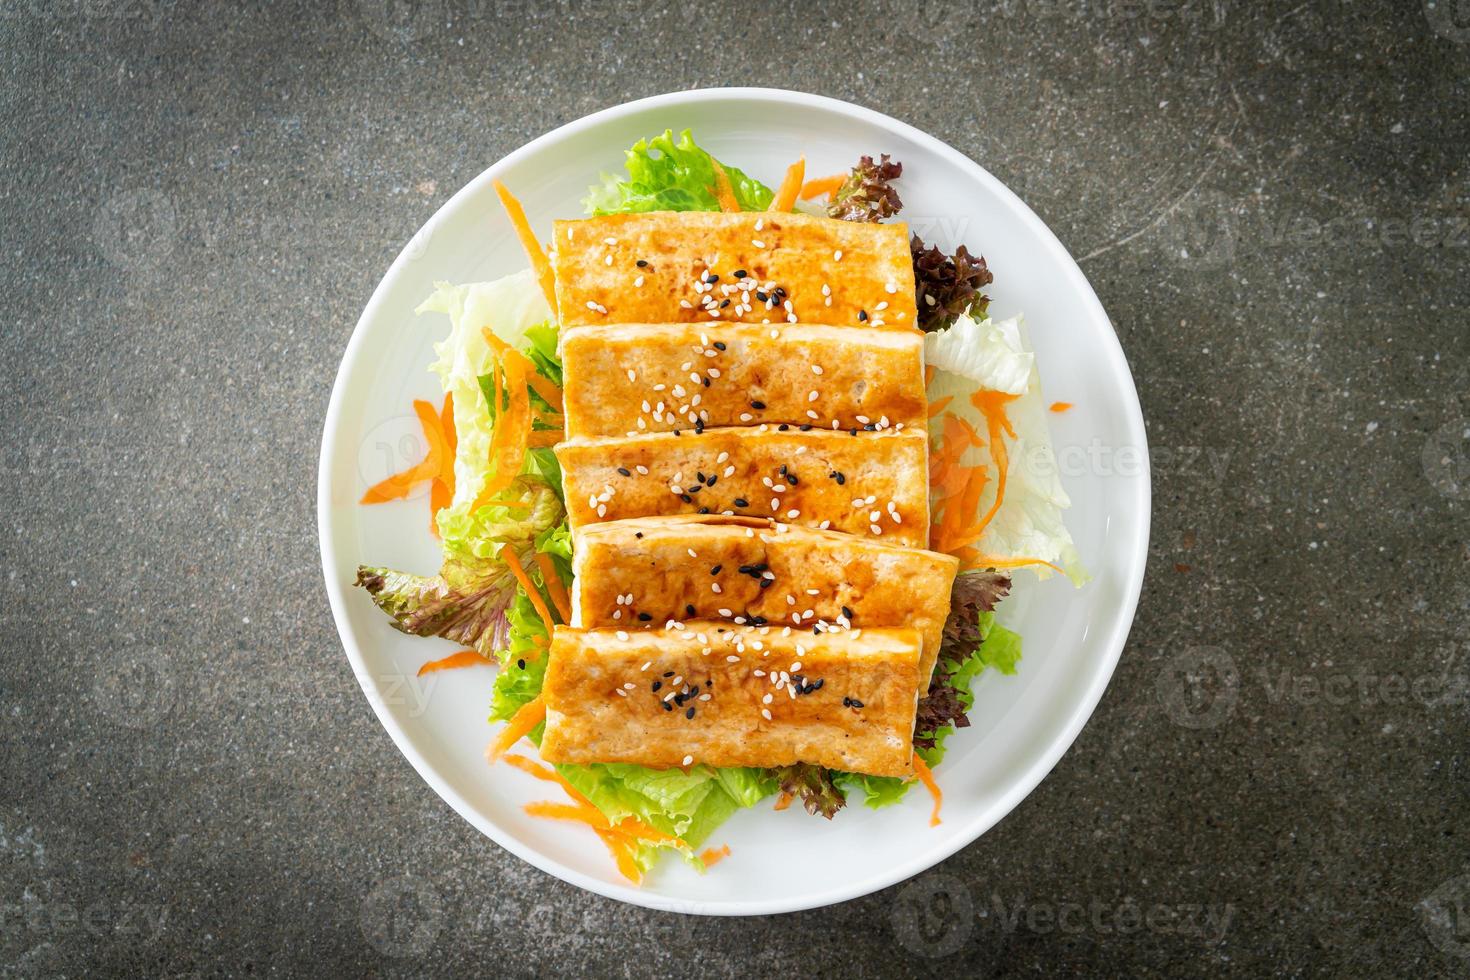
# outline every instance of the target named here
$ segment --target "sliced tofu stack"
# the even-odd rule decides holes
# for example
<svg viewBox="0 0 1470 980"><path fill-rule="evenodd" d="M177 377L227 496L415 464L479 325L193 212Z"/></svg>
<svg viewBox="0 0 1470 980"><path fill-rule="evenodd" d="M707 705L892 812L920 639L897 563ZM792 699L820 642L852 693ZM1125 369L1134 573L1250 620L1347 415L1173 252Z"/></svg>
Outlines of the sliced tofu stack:
<svg viewBox="0 0 1470 980"><path fill-rule="evenodd" d="M905 625L920 631L922 647L919 675L928 678L937 657L958 559L934 552L885 544L876 539L807 529L769 520L737 517L678 517L623 520L587 526L574 533L572 619L577 626L634 629L688 619L717 619L826 633L867 626Z"/></svg>
<svg viewBox="0 0 1470 980"><path fill-rule="evenodd" d="M802 763L885 776L912 774L912 735L919 678L920 634L913 629L867 629L821 635L692 620L680 630L646 631L555 629L543 691L547 711L541 758L556 763L628 762L657 768L694 765L774 767Z"/></svg>
<svg viewBox="0 0 1470 980"><path fill-rule="evenodd" d="M602 521L636 517L693 514L760 516L922 548L928 536L927 434L919 428L871 433L758 426L567 441L557 447L568 511L573 529Z"/></svg>
<svg viewBox="0 0 1470 980"><path fill-rule="evenodd" d="M643 324L565 329L561 341L569 437L601 437L767 423L830 429L924 428L928 408L923 384L921 332L801 324L772 328L761 325L714 322L706 324Z"/></svg>
<svg viewBox="0 0 1470 980"><path fill-rule="evenodd" d="M548 710L542 756L554 762L628 762L651 766L780 766L800 762L877 775L911 775L914 714L936 659L957 561L929 551L927 407L908 231L903 225L851 223L797 214L689 212L620 215L556 223L553 256L564 371L565 440L557 448L574 543L573 623L555 630L544 691Z"/></svg>
<svg viewBox="0 0 1470 980"><path fill-rule="evenodd" d="M585 324L662 323L733 321L780 324L790 322L914 329L915 289L907 225L848 222L791 213L648 212L555 222L552 261L562 328Z"/></svg>

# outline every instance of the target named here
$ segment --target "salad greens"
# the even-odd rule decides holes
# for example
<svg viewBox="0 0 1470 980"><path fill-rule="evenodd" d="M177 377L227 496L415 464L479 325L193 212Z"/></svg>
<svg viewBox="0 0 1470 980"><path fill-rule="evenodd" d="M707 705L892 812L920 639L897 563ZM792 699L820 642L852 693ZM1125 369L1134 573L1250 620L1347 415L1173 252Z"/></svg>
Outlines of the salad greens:
<svg viewBox="0 0 1470 980"><path fill-rule="evenodd" d="M599 185L592 187L583 202L588 215L663 211L719 211L720 206L713 189L716 183L715 160L709 153L695 144L690 131L685 129L676 143L671 129L651 139L640 140L626 152L627 178L604 174ZM764 210L773 198L774 191L735 168L721 163L742 210Z"/></svg>
<svg viewBox="0 0 1470 980"><path fill-rule="evenodd" d="M357 579L399 630L417 635L446 637L496 659L500 666L491 695L490 720L507 721L542 692L550 628L500 555L511 548L535 588L546 588L546 573L571 583L571 540L557 459L550 448L528 449L518 477L496 497L506 503L476 504L488 479L497 402L492 372L496 356L480 332L487 325L507 344L524 354L539 374L559 386L563 381L557 327L532 270L490 282L461 285L439 284L417 311L447 314L451 326L432 367L452 400L457 443L454 498L437 514L444 559L438 575L420 576L378 567L360 567ZM1087 579L1059 513L1069 503L1056 475L1035 364L1019 319L994 322L985 316L988 269L961 247L951 256L912 238L921 324L927 331L925 361L937 369L929 398L955 394L952 411L983 427L984 422L965 396L978 385L1016 396L1010 410L1016 432L1006 498L979 543L985 555L1038 557L1060 564L1078 584ZM768 770L703 766L662 771L629 764L556 765L557 772L614 823L630 817L680 839L671 844L641 840L634 859L644 871L670 846L702 868L693 850L733 813L778 793L829 819L846 804L846 793L861 791L872 808L899 801L914 781L831 771L807 764ZM958 576L936 672L918 707L914 749L932 768L944 757L946 737L969 724L973 680L987 668L1013 674L1021 654L1020 636L995 622L995 607L1011 588L1008 574L978 570ZM672 131L638 142L626 152L626 177L604 175L583 201L590 215L666 210L719 210L714 188L716 162L685 130L676 141ZM877 221L895 215L903 205L892 184L903 168L884 154L878 163L865 156L830 201L827 212L844 220ZM773 191L734 167L722 165L742 209L764 209ZM532 390L528 397L544 410L552 408ZM539 745L542 725L529 735ZM981 510L995 498L991 488Z"/></svg>

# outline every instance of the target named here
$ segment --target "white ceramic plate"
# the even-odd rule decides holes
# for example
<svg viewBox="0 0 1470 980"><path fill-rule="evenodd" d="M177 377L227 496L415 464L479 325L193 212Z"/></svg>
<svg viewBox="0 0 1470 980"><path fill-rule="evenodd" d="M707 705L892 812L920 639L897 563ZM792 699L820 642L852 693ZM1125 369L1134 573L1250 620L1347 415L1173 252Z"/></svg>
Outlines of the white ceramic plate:
<svg viewBox="0 0 1470 980"><path fill-rule="evenodd" d="M431 787L468 821L506 849L555 876L606 896L654 908L706 914L765 914L822 906L863 895L920 873L973 841L1020 803L1056 763L1093 711L1121 653L1139 595L1148 542L1149 494L1145 432L1131 376L1105 312L1073 259L1035 214L985 170L937 139L875 111L829 99L776 89L715 89L657 96L596 113L541 137L494 164L446 203L396 259L360 318L339 369L326 420L319 476L319 522L325 575L333 616L356 675L394 742ZM414 678L418 665L451 649L450 644L399 635L352 580L359 562L430 573L440 564L423 498L366 508L355 504L367 484L423 456L409 408L411 398L439 399L430 346L447 332L446 318L412 313L438 279L457 283L493 279L527 265L489 183L498 176L515 191L544 239L553 218L581 216L580 199L601 170L620 171L625 149L642 136L689 127L712 153L773 186L796 155L806 154L809 175L844 171L862 154L889 153L904 164L902 219L948 249L962 242L986 257L994 275L991 310L998 317L1024 311L1048 398L1078 405L1052 421L1065 486L1075 503L1067 520L1094 581L1079 591L1057 577L1040 584L1023 571L1004 618L1025 636L1025 655L1017 676L984 675L977 687L971 727L955 734L939 774L945 795L942 826L929 828L930 799L918 789L901 805L877 811L853 804L831 822L767 804L736 814L710 842L730 844L733 857L703 876L668 858L636 889L619 877L601 843L583 827L528 817L520 805L560 793L507 766L488 767L482 753L495 728L486 720L493 669L479 667Z"/></svg>

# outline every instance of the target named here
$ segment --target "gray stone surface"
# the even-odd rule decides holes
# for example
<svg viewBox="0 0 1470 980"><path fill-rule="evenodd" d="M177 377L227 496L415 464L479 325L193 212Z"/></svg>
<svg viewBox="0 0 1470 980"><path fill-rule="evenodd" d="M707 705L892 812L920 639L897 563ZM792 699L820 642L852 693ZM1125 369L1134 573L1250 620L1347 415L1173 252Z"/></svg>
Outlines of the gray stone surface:
<svg viewBox="0 0 1470 980"><path fill-rule="evenodd" d="M1452 0L1366 4L989 0L973 4L604 6L478 0L312 5L211 0L0 0L0 388L4 405L0 732L0 972L165 974L846 974L868 976L1059 974L1465 975L1470 969L1470 777L1467 773L1470 462L1470 232L1470 21ZM935 134L977 159L1025 198L1079 258L1115 322L1137 379L1156 455L1154 535L1142 604L1122 665L1092 721L1052 775L989 835L916 881L835 908L768 920L687 920L593 898L532 869L477 835L412 774L356 689L329 617L317 559L313 473L330 382L356 316L397 249L449 194L506 151L587 111L656 92L727 83L794 87L873 105Z"/></svg>

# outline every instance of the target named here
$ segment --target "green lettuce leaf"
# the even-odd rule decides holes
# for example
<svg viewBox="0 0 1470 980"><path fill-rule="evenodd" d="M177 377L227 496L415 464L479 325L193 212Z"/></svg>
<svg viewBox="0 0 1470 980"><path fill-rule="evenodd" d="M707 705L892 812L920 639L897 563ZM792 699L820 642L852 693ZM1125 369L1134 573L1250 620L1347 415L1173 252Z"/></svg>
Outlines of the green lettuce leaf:
<svg viewBox="0 0 1470 980"><path fill-rule="evenodd" d="M627 178L603 174L600 184L592 186L583 202L588 215L657 211L718 211L720 206L713 190L715 185L714 158L695 143L689 130L684 130L676 144L672 130L666 130L662 135L639 141L626 152ZM764 210L774 195L770 189L737 169L721 162L742 209L749 211Z"/></svg>

